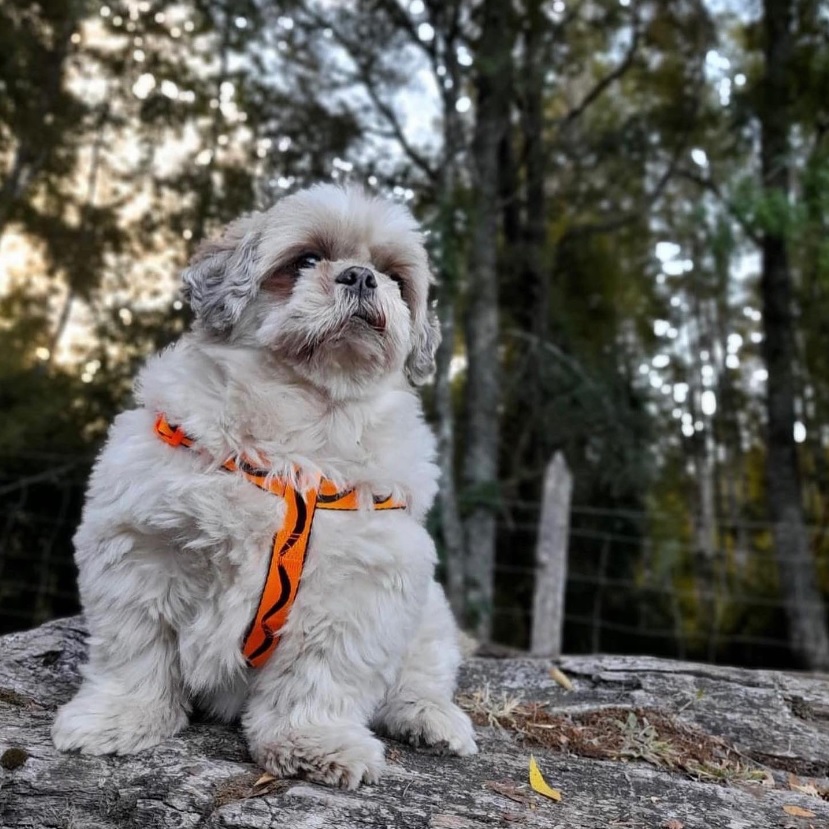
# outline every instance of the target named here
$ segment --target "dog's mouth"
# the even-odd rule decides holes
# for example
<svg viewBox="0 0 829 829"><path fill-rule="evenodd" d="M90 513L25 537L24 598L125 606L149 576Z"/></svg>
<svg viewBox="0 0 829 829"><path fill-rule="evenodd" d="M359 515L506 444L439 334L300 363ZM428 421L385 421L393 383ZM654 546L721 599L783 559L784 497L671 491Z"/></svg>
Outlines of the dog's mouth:
<svg viewBox="0 0 829 829"><path fill-rule="evenodd" d="M372 303L362 302L354 302L348 306L338 308L339 313L329 319L329 325L315 331L299 326L289 334L280 336L272 345L275 349L285 354L291 354L301 362L307 362L317 358L320 352L324 352L330 349L366 348L375 349L372 353L376 355L376 348L385 348L388 332L388 319L381 309Z"/></svg>
<svg viewBox="0 0 829 829"><path fill-rule="evenodd" d="M361 304L351 314L350 321L355 322L359 325L364 325L379 333L384 333L386 328L386 318L377 309Z"/></svg>

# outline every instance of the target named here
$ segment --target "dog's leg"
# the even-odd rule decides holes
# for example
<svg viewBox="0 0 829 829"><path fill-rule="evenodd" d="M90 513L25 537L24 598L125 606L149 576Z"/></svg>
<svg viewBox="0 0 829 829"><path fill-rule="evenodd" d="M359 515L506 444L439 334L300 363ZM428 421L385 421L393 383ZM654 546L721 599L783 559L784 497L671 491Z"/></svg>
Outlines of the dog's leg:
<svg viewBox="0 0 829 829"><path fill-rule="evenodd" d="M253 758L269 772L278 776L301 776L317 782L352 789L364 783L375 783L384 769L384 747L368 727L372 715L398 675L407 645L417 629L432 570L432 560L424 556L418 565L406 550L410 571L374 569L359 562L359 553L344 548L336 558L329 550L326 566L306 570L297 600L274 655L256 674L242 720Z"/></svg>
<svg viewBox="0 0 829 829"><path fill-rule="evenodd" d="M280 663L280 654L263 667L256 679L242 720L253 759L269 772L280 777L300 776L319 783L353 789L364 783L377 783L385 766L384 747L367 726L372 709L376 707L388 683L383 681L379 666L369 664L351 654L336 653L313 646L298 654L293 664ZM343 641L331 636L331 645L334 650L343 647Z"/></svg>
<svg viewBox="0 0 829 829"><path fill-rule="evenodd" d="M249 676L242 674L229 683L204 692L199 697L196 706L211 717L226 723L231 723L238 720L246 702L249 692Z"/></svg>
<svg viewBox="0 0 829 829"><path fill-rule="evenodd" d="M91 632L89 662L82 667L83 682L75 697L60 709L52 728L53 741L59 750L79 750L87 754L134 753L150 747L180 731L188 722L188 702L182 686L174 633L159 620L151 618L147 608L117 609L118 588L114 584L110 604L105 613L98 613L85 602L88 624Z"/></svg>
<svg viewBox="0 0 829 829"><path fill-rule="evenodd" d="M457 638L456 624L441 587L433 582L431 586L421 625L407 652L400 675L374 716L374 727L382 733L417 746L427 746L437 751L464 756L477 753L472 724L468 717L453 701L457 672L461 659Z"/></svg>

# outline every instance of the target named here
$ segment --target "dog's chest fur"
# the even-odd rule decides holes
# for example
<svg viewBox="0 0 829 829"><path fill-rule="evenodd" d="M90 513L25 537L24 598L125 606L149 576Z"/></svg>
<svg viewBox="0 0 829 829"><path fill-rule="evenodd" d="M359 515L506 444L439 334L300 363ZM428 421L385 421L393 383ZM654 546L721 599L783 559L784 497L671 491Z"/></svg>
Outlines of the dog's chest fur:
<svg viewBox="0 0 829 829"><path fill-rule="evenodd" d="M331 402L302 387L272 376L256 354L237 349L205 347L185 340L149 363L139 379L142 407L119 416L94 472L83 525L77 536L78 559L89 559L82 589L95 590L96 555L90 544L111 530L113 511L129 517L122 545L109 543L109 550L119 550L104 566L123 570L125 580L142 582L124 586L149 601L177 634L184 678L195 692L232 683L244 668L238 643L253 614L265 576L272 538L284 515L283 501L216 465L228 456L242 453L264 460L279 473L320 474L369 495L390 493L408 503L405 512L316 513L301 590L287 627L283 650L290 650L291 628L308 627L318 604L336 605L344 583L350 584L349 595L372 594L380 586L384 595L412 596L412 613L427 588L434 563L434 546L421 525L436 490L437 470L433 462L434 440L422 418L417 397L405 387L388 386L368 400ZM153 430L154 416L160 411L196 438L198 449L172 448L158 439Z"/></svg>

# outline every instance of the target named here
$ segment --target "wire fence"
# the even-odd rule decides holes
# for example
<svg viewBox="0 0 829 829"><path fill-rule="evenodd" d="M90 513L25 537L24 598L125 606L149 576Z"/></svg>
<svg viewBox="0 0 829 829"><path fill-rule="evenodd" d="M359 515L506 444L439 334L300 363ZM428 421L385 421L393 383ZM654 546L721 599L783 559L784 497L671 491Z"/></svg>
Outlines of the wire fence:
<svg viewBox="0 0 829 829"><path fill-rule="evenodd" d="M779 593L771 527L760 520L717 520L706 531L716 544L699 544L696 517L632 507L573 504L570 513L564 621L564 651L570 653L609 652L640 653L764 667L792 667L797 663L790 647L785 609ZM71 537L80 520L86 480L92 462L90 457L30 453L0 458L0 633L23 629L79 610ZM500 504L493 627L495 640L522 649L529 647L537 569L534 553L541 505L532 501L506 500ZM819 584L829 593L829 552L825 527L809 526L812 546L807 559L817 564Z"/></svg>
<svg viewBox="0 0 829 829"><path fill-rule="evenodd" d="M699 516L686 512L661 512L653 509L572 504L569 511L563 650L569 653L638 653L762 667L796 667L798 663L790 642L785 605L780 594L772 525L758 519L712 516L704 527ZM540 503L516 500L502 502L504 513L496 568L495 635L497 640L512 640L525 647L532 633L531 596L539 575L533 552L540 516ZM809 550L794 563L816 569L820 600L813 603L825 611L829 584L829 552L825 525L806 525L810 540Z"/></svg>
<svg viewBox="0 0 829 829"><path fill-rule="evenodd" d="M27 452L0 457L0 633L31 627L49 619L78 612L79 605L72 551L71 537L79 521L87 475L92 459L85 456L67 456L50 453Z"/></svg>

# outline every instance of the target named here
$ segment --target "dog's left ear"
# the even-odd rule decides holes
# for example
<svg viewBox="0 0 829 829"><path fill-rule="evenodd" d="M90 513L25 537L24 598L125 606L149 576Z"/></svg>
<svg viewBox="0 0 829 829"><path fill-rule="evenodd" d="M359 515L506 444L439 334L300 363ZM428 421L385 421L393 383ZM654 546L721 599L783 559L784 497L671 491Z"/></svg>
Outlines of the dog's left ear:
<svg viewBox="0 0 829 829"><path fill-rule="evenodd" d="M244 308L256 293L255 261L259 235L255 228L255 216L247 216L228 225L218 239L205 242L199 247L182 274L184 296L205 329L215 334L227 334L240 316Z"/></svg>
<svg viewBox="0 0 829 829"><path fill-rule="evenodd" d="M428 308L424 308L422 313L416 318L414 327L413 346L406 363L406 374L409 380L415 385L420 385L427 381L433 374L435 369L435 354L441 339L440 325L435 310Z"/></svg>

